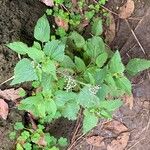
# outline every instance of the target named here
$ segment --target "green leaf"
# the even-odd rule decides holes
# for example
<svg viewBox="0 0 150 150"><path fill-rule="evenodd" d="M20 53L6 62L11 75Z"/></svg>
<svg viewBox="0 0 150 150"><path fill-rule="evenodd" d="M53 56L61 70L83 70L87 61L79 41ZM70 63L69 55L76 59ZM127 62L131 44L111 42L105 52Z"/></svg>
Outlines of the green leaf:
<svg viewBox="0 0 150 150"><path fill-rule="evenodd" d="M23 131L21 134L21 136L25 139L23 140L27 140L30 136L30 135L29 131Z"/></svg>
<svg viewBox="0 0 150 150"><path fill-rule="evenodd" d="M102 19L100 18L96 18L98 19L95 19L93 24L92 27L92 31L91 29L92 33L93 34L96 36L97 36L101 35L103 31L102 24Z"/></svg>
<svg viewBox="0 0 150 150"><path fill-rule="evenodd" d="M38 19L40 20L38 20L34 30L34 37L38 40L42 42L48 42L50 38L50 26L48 21L46 15L44 15L40 18Z"/></svg>
<svg viewBox="0 0 150 150"><path fill-rule="evenodd" d="M65 55L64 58L64 59L60 65L65 68L75 68L75 65L71 58L69 56Z"/></svg>
<svg viewBox="0 0 150 150"><path fill-rule="evenodd" d="M58 150L60 149L54 146L48 150Z"/></svg>
<svg viewBox="0 0 150 150"><path fill-rule="evenodd" d="M19 96L23 97L26 96L26 91L22 88L20 88L19 91Z"/></svg>
<svg viewBox="0 0 150 150"><path fill-rule="evenodd" d="M108 111L104 110L101 110L100 113L101 117L108 119L112 119L112 113Z"/></svg>
<svg viewBox="0 0 150 150"><path fill-rule="evenodd" d="M125 68L121 60L121 57L119 51L116 51L112 58L111 59L109 63L110 72L114 75L114 74L119 73L123 73L125 69Z"/></svg>
<svg viewBox="0 0 150 150"><path fill-rule="evenodd" d="M106 67L102 69L99 69L95 70L94 74L94 78L97 85L101 85L105 78L106 78L107 74L107 68Z"/></svg>
<svg viewBox="0 0 150 150"><path fill-rule="evenodd" d="M37 48L35 49L41 50L42 49L40 43L35 41L34 42L32 47Z"/></svg>
<svg viewBox="0 0 150 150"><path fill-rule="evenodd" d="M103 53L99 55L96 59L96 63L98 67L102 67L105 63L107 61L108 55L107 53Z"/></svg>
<svg viewBox="0 0 150 150"><path fill-rule="evenodd" d="M85 86L80 92L78 96L78 100L79 104L85 108L88 108L93 107L99 105L99 98L90 92L90 88L91 88L93 87L89 87Z"/></svg>
<svg viewBox="0 0 150 150"><path fill-rule="evenodd" d="M98 122L98 118L96 117L94 113L91 113L87 110L85 110L84 113L83 126L83 133L86 133L96 126Z"/></svg>
<svg viewBox="0 0 150 150"><path fill-rule="evenodd" d="M36 49L38 48L32 47L28 49L30 50L27 52L27 53L30 58L39 63L40 61L41 63L44 59L44 52L40 50Z"/></svg>
<svg viewBox="0 0 150 150"><path fill-rule="evenodd" d="M95 61L95 60L101 53L105 52L105 44L103 40L99 37L95 36L94 36L90 39L88 39L87 44L85 48L85 50L88 56L91 58Z"/></svg>
<svg viewBox="0 0 150 150"><path fill-rule="evenodd" d="M22 144L17 143L16 148L16 150L24 150L22 146L20 145Z"/></svg>
<svg viewBox="0 0 150 150"><path fill-rule="evenodd" d="M80 58L76 56L75 57L75 63L76 67L79 72L84 72L86 70L86 66L83 60Z"/></svg>
<svg viewBox="0 0 150 150"><path fill-rule="evenodd" d="M22 146L26 149L24 150L32 150L32 145L29 143L26 143Z"/></svg>
<svg viewBox="0 0 150 150"><path fill-rule="evenodd" d="M132 90L132 86L130 81L124 76L123 77L117 78L115 79L116 87L117 85L118 89L123 90L130 95L132 91L130 90Z"/></svg>
<svg viewBox="0 0 150 150"><path fill-rule="evenodd" d="M78 33L74 31L74 32L71 33L70 38L71 39L74 41L76 47L79 48L83 48L85 44L85 41L83 37Z"/></svg>
<svg viewBox="0 0 150 150"><path fill-rule="evenodd" d="M79 106L76 102L70 102L66 103L64 108L63 108L61 112L63 116L64 117L69 119L70 120L76 120L77 118L80 107Z"/></svg>
<svg viewBox="0 0 150 150"><path fill-rule="evenodd" d="M9 138L12 140L14 140L16 137L16 132L12 132L9 134Z"/></svg>
<svg viewBox="0 0 150 150"><path fill-rule="evenodd" d="M16 122L14 126L15 131L16 130L20 130L24 129L24 124L23 126L22 122Z"/></svg>
<svg viewBox="0 0 150 150"><path fill-rule="evenodd" d="M55 94L55 102L58 107L62 107L65 106L66 103L70 101L75 101L75 100L77 96L77 94L72 92L61 91L57 91Z"/></svg>
<svg viewBox="0 0 150 150"><path fill-rule="evenodd" d="M47 113L48 114L52 116L53 118L55 116L57 109L57 108L56 104L54 100L50 99L51 100L45 100L45 109Z"/></svg>
<svg viewBox="0 0 150 150"><path fill-rule="evenodd" d="M55 79L57 79L56 72L56 67L54 61L50 60L49 60L44 63L43 64L42 68L43 72L47 74L51 74L54 78Z"/></svg>
<svg viewBox="0 0 150 150"><path fill-rule="evenodd" d="M32 134L31 140L33 143L37 143L40 139L41 137L39 133L36 133Z"/></svg>
<svg viewBox="0 0 150 150"><path fill-rule="evenodd" d="M110 112L112 112L119 108L121 105L122 107L123 102L121 100L117 99L118 100L105 100L100 102L100 106L99 107L100 109L104 109Z"/></svg>
<svg viewBox="0 0 150 150"><path fill-rule="evenodd" d="M28 46L25 44L21 42L15 42L7 44L7 48L8 47L12 50L18 53L18 54L22 54L22 55L27 53L28 51Z"/></svg>
<svg viewBox="0 0 150 150"><path fill-rule="evenodd" d="M51 41L46 43L43 50L44 50L44 53L52 59L57 60L55 61L62 62L64 60L64 56L65 44L57 40L53 40Z"/></svg>
<svg viewBox="0 0 150 150"><path fill-rule="evenodd" d="M39 109L38 111L39 105L42 105L44 100L42 94L38 93L40 94L38 94L35 96L31 96L21 101L18 107L19 110L23 110L30 111L36 116L42 115L40 114L39 113Z"/></svg>
<svg viewBox="0 0 150 150"><path fill-rule="evenodd" d="M62 147L66 147L68 144L67 139L62 137L58 139L58 144Z"/></svg>
<svg viewBox="0 0 150 150"><path fill-rule="evenodd" d="M133 58L135 59L131 59L127 65L126 68L127 73L129 73L129 75L133 76L140 72L150 68L150 60L141 59L137 58Z"/></svg>
<svg viewBox="0 0 150 150"><path fill-rule="evenodd" d="M110 91L108 86L106 84L102 84L100 88L97 93L97 97L98 96L100 100L104 100L106 96L107 96Z"/></svg>
<svg viewBox="0 0 150 150"><path fill-rule="evenodd" d="M38 79L38 78L35 71L31 61L25 58L21 60L17 63L17 64L14 70L14 78L12 82L11 81L11 85L17 84L20 83L27 81L33 81Z"/></svg>

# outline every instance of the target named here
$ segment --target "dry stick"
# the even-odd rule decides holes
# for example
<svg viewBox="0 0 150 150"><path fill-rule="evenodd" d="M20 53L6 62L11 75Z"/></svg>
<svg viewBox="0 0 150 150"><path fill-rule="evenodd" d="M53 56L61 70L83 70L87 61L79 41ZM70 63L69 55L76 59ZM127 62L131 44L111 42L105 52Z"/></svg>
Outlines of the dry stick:
<svg viewBox="0 0 150 150"><path fill-rule="evenodd" d="M80 110L77 121L76 120L75 131L72 137L71 142L72 144L75 140L76 134L78 133L80 125L81 125L80 120L81 115L82 111L82 109L80 109Z"/></svg>
<svg viewBox="0 0 150 150"><path fill-rule="evenodd" d="M126 22L132 34L137 42L141 49L144 54L145 56L146 54L146 53L143 47L137 37L135 33L131 27L127 19L125 19Z"/></svg>
<svg viewBox="0 0 150 150"><path fill-rule="evenodd" d="M12 76L12 77L1 83L0 86L1 86L6 83L14 79L14 76Z"/></svg>
<svg viewBox="0 0 150 150"><path fill-rule="evenodd" d="M78 141L84 136L87 134L83 134L77 138L67 149L68 150L72 150L72 148L76 143Z"/></svg>

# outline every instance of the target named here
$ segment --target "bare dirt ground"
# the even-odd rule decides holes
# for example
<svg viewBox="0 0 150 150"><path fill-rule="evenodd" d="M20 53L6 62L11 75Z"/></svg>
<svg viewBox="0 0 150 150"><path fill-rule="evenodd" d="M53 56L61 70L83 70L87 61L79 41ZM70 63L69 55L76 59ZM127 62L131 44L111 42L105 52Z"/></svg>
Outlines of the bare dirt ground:
<svg viewBox="0 0 150 150"><path fill-rule="evenodd" d="M131 111L128 106L124 106L117 111L114 115L114 120L121 122L124 126L125 130L118 135L112 131L107 129L103 127L106 120L100 121L99 125L90 133L85 137L81 137L80 140L75 143L70 150L137 150L150 150L150 84L149 76L147 71L138 76L132 79L134 100L133 108ZM15 64L18 58L14 53L6 48L5 44L17 40L22 40L30 44L31 44L33 40L32 36L35 23L40 16L44 14L45 6L35 0L1 0L0 3L0 73L0 83L8 79L12 76L12 72ZM150 0L135 0L135 9L132 18L128 19L130 26L130 28L124 19L119 19L117 15L114 15L116 26L116 36L109 46L114 50L119 49L125 63L131 58L137 57L150 59ZM8 119L5 122L1 120L0 123L0 150L13 150L14 142L9 141L8 134L12 129L12 124L17 121L22 119L23 115L18 112L13 108L11 107ZM67 123L63 120L58 122L50 128L56 135L62 134L71 138L74 126L74 123ZM125 139L123 140L128 142L126 148L122 149L119 147L113 149L109 149L106 145L114 140L119 142L118 138L122 139L122 135L124 135L124 133L129 135L129 140ZM117 13L118 12L118 8L124 4L126 0L109 0L108 4L105 6L110 10ZM87 138L92 136L96 136L96 140L99 139L98 144L94 145L87 142ZM139 44L133 35L132 29L143 48L144 53ZM5 89L9 84L5 84L1 89ZM125 145L125 142L121 143Z"/></svg>

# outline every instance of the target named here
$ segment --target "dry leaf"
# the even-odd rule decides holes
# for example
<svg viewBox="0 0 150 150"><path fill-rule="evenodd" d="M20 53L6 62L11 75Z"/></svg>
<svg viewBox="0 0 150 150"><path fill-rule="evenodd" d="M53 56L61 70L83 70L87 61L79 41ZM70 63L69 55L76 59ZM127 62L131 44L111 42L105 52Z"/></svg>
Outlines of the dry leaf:
<svg viewBox="0 0 150 150"><path fill-rule="evenodd" d="M128 129L125 125L118 121L114 120L113 120L109 122L108 122L103 125L103 128L112 132L116 134L121 134L119 133L124 132L128 131Z"/></svg>
<svg viewBox="0 0 150 150"><path fill-rule="evenodd" d="M133 12L135 7L134 2L133 0L127 0L127 1L121 8L120 6L119 12L119 16L120 18L125 19L129 18Z"/></svg>
<svg viewBox="0 0 150 150"><path fill-rule="evenodd" d="M9 109L8 104L2 99L0 99L0 116L4 119L6 120L8 115Z"/></svg>
<svg viewBox="0 0 150 150"><path fill-rule="evenodd" d="M129 139L130 133L128 132L123 132L125 133L121 133L117 138L118 139L113 140L109 145L108 143L107 150L124 150L127 145Z"/></svg>
<svg viewBox="0 0 150 150"><path fill-rule="evenodd" d="M124 95L122 98L126 105L128 105L131 110L132 110L133 106L133 104L134 100L133 95Z"/></svg>
<svg viewBox="0 0 150 150"><path fill-rule="evenodd" d="M109 21L110 19L109 23L110 23L108 28L107 29L105 33L106 40L108 43L109 45L114 39L116 31L116 27L114 17L112 14L109 14Z"/></svg>
<svg viewBox="0 0 150 150"><path fill-rule="evenodd" d="M91 136L93 137L88 137L86 140L87 143L94 146L100 147L105 143L103 142L102 142L104 138L105 137L97 136Z"/></svg>
<svg viewBox="0 0 150 150"><path fill-rule="evenodd" d="M20 88L15 90L13 87L12 89L2 90L4 91L0 90L0 97L4 98L2 99L10 100L15 102L17 99L21 98L21 96L19 96L19 94Z"/></svg>
<svg viewBox="0 0 150 150"><path fill-rule="evenodd" d="M68 22L58 17L55 17L55 22L59 28L60 27L61 27L67 31L69 27L68 24Z"/></svg>
<svg viewBox="0 0 150 150"><path fill-rule="evenodd" d="M53 0L41 0L41 2L42 2L46 5L51 7L55 5L54 4Z"/></svg>

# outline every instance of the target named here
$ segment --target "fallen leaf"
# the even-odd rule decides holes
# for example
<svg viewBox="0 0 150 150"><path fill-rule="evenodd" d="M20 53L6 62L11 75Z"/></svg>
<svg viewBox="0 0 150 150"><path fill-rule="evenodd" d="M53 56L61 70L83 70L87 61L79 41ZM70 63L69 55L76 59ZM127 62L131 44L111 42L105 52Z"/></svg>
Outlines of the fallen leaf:
<svg viewBox="0 0 150 150"><path fill-rule="evenodd" d="M8 115L9 109L8 104L2 99L0 99L0 116L4 119L6 120Z"/></svg>
<svg viewBox="0 0 150 150"><path fill-rule="evenodd" d="M110 12L109 16L108 20L109 18L109 26L106 30L105 35L107 43L110 44L114 39L116 31L116 27L114 17Z"/></svg>
<svg viewBox="0 0 150 150"><path fill-rule="evenodd" d="M119 13L119 17L122 19L126 19L130 17L133 12L135 7L134 2L133 0L127 0L127 1L121 8L120 6Z"/></svg>
<svg viewBox="0 0 150 150"><path fill-rule="evenodd" d="M41 0L41 2L42 2L46 5L51 7L55 5L54 4L53 0Z"/></svg>
<svg viewBox="0 0 150 150"><path fill-rule="evenodd" d="M121 133L117 138L118 139L113 140L110 144L107 145L107 150L124 150L127 145L127 144L129 140L130 133L128 132L123 132L125 133Z"/></svg>
<svg viewBox="0 0 150 150"><path fill-rule="evenodd" d="M62 28L66 30L64 31L67 31L69 27L68 24L68 22L58 17L55 17L55 23L56 23L58 27L62 27Z"/></svg>
<svg viewBox="0 0 150 150"><path fill-rule="evenodd" d="M94 146L100 147L105 143L103 142L102 142L104 138L105 137L97 136L90 136L92 137L88 137L86 140L87 143Z"/></svg>
<svg viewBox="0 0 150 150"><path fill-rule="evenodd" d="M20 93L21 88L17 89L11 88L13 89L2 90L4 91L0 90L0 97L4 98L2 99L10 100L15 102L17 99L21 98L21 96L19 96L19 91Z"/></svg>
<svg viewBox="0 0 150 150"><path fill-rule="evenodd" d="M103 129L108 130L116 134L121 134L119 133L124 132L128 131L128 128L122 123L118 121L114 120L113 120L111 121L110 121L106 123L103 125Z"/></svg>
<svg viewBox="0 0 150 150"><path fill-rule="evenodd" d="M133 106L133 104L134 100L133 95L124 95L122 98L126 105L128 105L131 110L132 110Z"/></svg>

